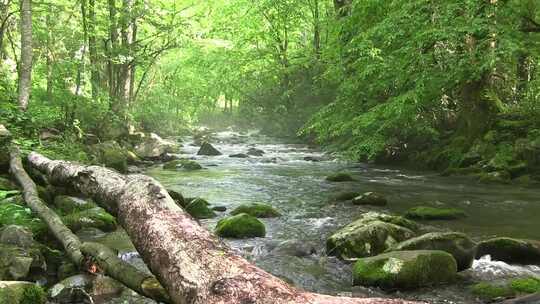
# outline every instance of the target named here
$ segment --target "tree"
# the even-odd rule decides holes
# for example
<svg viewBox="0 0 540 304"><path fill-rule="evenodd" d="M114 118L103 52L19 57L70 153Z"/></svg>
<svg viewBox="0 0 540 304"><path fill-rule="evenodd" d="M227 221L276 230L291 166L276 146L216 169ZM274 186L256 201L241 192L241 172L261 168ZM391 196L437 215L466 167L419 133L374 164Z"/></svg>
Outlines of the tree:
<svg viewBox="0 0 540 304"><path fill-rule="evenodd" d="M18 95L19 105L22 111L27 111L30 96L31 86L32 62L33 53L32 38L32 0L21 0L21 58L19 70L19 93Z"/></svg>

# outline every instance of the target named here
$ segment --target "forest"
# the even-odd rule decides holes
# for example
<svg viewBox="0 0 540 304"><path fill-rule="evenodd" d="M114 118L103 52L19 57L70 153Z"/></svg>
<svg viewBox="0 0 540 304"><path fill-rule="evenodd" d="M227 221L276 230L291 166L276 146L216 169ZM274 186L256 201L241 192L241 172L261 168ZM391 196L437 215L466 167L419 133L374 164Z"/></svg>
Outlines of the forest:
<svg viewBox="0 0 540 304"><path fill-rule="evenodd" d="M128 303L413 304L540 303L540 39L540 0L97 0L0 0L0 304Z"/></svg>

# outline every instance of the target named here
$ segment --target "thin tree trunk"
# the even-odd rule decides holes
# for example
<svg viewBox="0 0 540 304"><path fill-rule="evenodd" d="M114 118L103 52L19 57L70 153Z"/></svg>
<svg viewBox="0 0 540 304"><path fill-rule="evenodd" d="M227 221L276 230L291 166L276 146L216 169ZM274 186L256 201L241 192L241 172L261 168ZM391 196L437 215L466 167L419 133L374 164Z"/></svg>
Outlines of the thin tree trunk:
<svg viewBox="0 0 540 304"><path fill-rule="evenodd" d="M98 57L97 53L96 34L96 25L95 4L95 0L89 0L88 5L88 39L89 57L91 69L91 91L92 97L95 101L97 99L99 91L100 78Z"/></svg>
<svg viewBox="0 0 540 304"><path fill-rule="evenodd" d="M32 58L33 54L32 39L32 11L31 0L21 0L21 60L19 70L19 90L18 99L19 105L22 111L27 111L30 96L31 84Z"/></svg>
<svg viewBox="0 0 540 304"><path fill-rule="evenodd" d="M77 96L81 94L81 89L83 82L85 66L85 59L87 47L88 36L87 15L86 10L87 12L87 0L81 0L81 14L83 34L83 41L80 62L77 71L76 86L75 95Z"/></svg>
<svg viewBox="0 0 540 304"><path fill-rule="evenodd" d="M395 304L413 303L397 299L366 299L328 296L301 291L255 266L236 254L230 248L201 226L181 208L177 206L164 188L152 178L141 175L130 175L126 176L102 167L92 166L84 166L69 162L51 160L37 153L31 153L28 158L30 165L47 175L51 182L70 186L102 203L107 209L116 214L120 223L124 227L146 263L168 291L174 304L239 304L243 303L260 304Z"/></svg>
<svg viewBox="0 0 540 304"><path fill-rule="evenodd" d="M87 260L82 253L92 257L92 262L94 262L108 275L134 290L145 296L164 302L169 302L169 298L166 292L156 279L152 276L145 273L118 258L115 252L103 245L95 243L81 243L78 237L64 224L59 216L52 210L39 198L36 185L26 172L23 167L19 151L17 147L12 147L10 155L10 168L13 175L23 189L24 200L30 208L38 217L44 221L49 229L55 237L62 245L73 263L84 270Z"/></svg>

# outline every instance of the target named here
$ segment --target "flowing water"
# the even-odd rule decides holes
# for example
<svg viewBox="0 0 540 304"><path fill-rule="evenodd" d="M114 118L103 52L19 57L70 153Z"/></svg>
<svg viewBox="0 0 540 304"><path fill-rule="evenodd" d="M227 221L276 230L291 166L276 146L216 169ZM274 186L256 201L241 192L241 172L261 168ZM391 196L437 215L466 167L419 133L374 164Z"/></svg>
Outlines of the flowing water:
<svg viewBox="0 0 540 304"><path fill-rule="evenodd" d="M217 133L214 146L222 152L222 156L196 156L198 147L189 143L184 143L182 156L195 158L205 169L200 171L164 170L160 167L151 167L146 173L160 181L167 188L181 192L187 197L204 197L214 206L225 206L228 210L215 219L200 221L209 229L213 229L217 221L237 206L244 203L261 202L273 205L284 215L273 219L263 219L267 229L267 236L263 238L227 241L233 248L264 269L298 286L311 291L330 294L397 297L424 300L433 303L479 303L468 291L467 284L474 280L489 280L519 276L540 276L540 268L533 266L513 266L486 258L475 261L472 269L466 271L463 280L455 285L429 288L408 292L383 293L376 289L351 287L351 265L324 255L325 239L334 231L356 219L363 213L371 210L399 214L412 207L420 205L446 206L464 209L470 215L465 219L454 221L439 221L429 223L441 228L464 232L476 239L498 236L506 236L533 239L540 239L540 189L524 188L517 186L479 184L470 179L455 177L442 177L432 172L419 172L339 161L320 152L299 144L288 144L280 140L259 135L243 135L231 132ZM341 191L356 191L361 192L376 191L385 194L389 201L389 206L368 208L355 206L345 202L333 202L331 198ZM297 240L304 246L313 246L317 253L304 257L297 257L272 251L281 241ZM325 181L325 176L340 171L348 171L357 179L353 182L334 183ZM229 158L229 154L244 153L252 147L264 150L265 154L261 157L239 158ZM306 161L305 156L323 159L317 162ZM114 236L108 235L113 243L118 243ZM123 251L128 252L130 248L127 244Z"/></svg>

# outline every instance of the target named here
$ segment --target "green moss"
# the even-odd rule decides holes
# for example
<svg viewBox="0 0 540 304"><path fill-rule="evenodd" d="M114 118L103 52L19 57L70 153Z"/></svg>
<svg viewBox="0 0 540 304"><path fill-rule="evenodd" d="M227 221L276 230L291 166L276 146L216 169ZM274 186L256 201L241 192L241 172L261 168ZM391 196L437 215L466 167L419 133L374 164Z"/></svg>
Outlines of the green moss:
<svg viewBox="0 0 540 304"><path fill-rule="evenodd" d="M405 214L405 217L412 219L429 220L446 220L457 219L461 218L466 217L466 213L463 210L454 208L439 208L424 206L420 206L409 209Z"/></svg>
<svg viewBox="0 0 540 304"><path fill-rule="evenodd" d="M74 232L78 231L84 228L97 228L101 230L106 232L115 230L117 226L116 219L102 208L98 207L73 213L63 217L62 219L65 225L69 227Z"/></svg>
<svg viewBox="0 0 540 304"><path fill-rule="evenodd" d="M47 296L45 291L40 287L36 285L29 287L24 290L20 304L38 304L45 303L47 299Z"/></svg>
<svg viewBox="0 0 540 304"><path fill-rule="evenodd" d="M471 288L471 292L475 295L485 300L493 300L497 298L504 298L513 296L515 294L513 290L506 285L500 286L488 283L483 282L473 285Z"/></svg>
<svg viewBox="0 0 540 304"><path fill-rule="evenodd" d="M326 179L328 181L335 182L339 182L354 181L354 179L350 173L342 172L338 173L337 173L327 176Z"/></svg>
<svg viewBox="0 0 540 304"><path fill-rule="evenodd" d="M222 237L229 238L242 238L261 237L265 237L266 231L264 224L256 218L247 214L242 214L237 215L220 220L217 224L215 231L217 235Z"/></svg>
<svg viewBox="0 0 540 304"><path fill-rule="evenodd" d="M245 213L258 218L266 218L279 217L281 214L275 209L272 206L260 203L252 203L250 204L244 204L238 207L231 212L232 215L236 215L238 214Z"/></svg>
<svg viewBox="0 0 540 304"><path fill-rule="evenodd" d="M211 209L209 207L210 204L205 200L201 198L196 198L188 203L185 209L189 214L198 219L205 219L212 218L216 216L215 212Z"/></svg>
<svg viewBox="0 0 540 304"><path fill-rule="evenodd" d="M456 275L457 269L456 262L450 254L442 251L419 250L417 251L398 251L379 255L374 257L361 259L355 263L353 271L353 281L355 285L371 286L375 286L383 288L414 288L450 282L454 280Z"/></svg>
<svg viewBox="0 0 540 304"><path fill-rule="evenodd" d="M540 292L540 279L538 278L534 278L530 277L532 278L515 279L510 282L510 285L511 289L519 293L533 293Z"/></svg>

